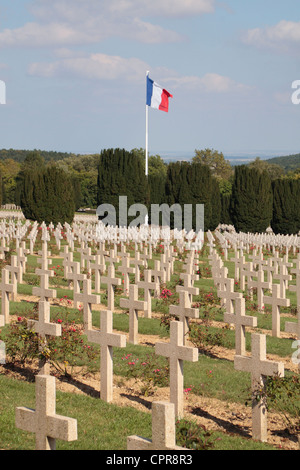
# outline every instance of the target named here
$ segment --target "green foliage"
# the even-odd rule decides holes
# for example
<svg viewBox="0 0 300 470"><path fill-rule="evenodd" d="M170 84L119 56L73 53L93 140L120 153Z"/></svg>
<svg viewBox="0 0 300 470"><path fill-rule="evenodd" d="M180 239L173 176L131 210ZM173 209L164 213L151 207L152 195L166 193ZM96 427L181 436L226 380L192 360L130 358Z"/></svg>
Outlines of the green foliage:
<svg viewBox="0 0 300 470"><path fill-rule="evenodd" d="M55 225L59 222L63 224L66 222L72 223L75 210L73 182L67 174L61 171L54 165L50 165L44 168L37 169L34 171L30 169L25 169L20 180L20 205L26 218L32 220L36 220L40 223L44 221L47 225L51 222Z"/></svg>
<svg viewBox="0 0 300 470"><path fill-rule="evenodd" d="M221 208L220 223L223 224L232 225L232 221L230 209L231 199L231 195L225 194L221 194Z"/></svg>
<svg viewBox="0 0 300 470"><path fill-rule="evenodd" d="M248 164L249 168L253 168L258 170L258 171L262 172L266 171L269 175L271 179L272 180L283 177L284 175L284 170L279 164L271 163L267 160L262 160L258 157L252 162Z"/></svg>
<svg viewBox="0 0 300 470"><path fill-rule="evenodd" d="M245 165L236 166L233 184L230 210L231 214L231 218L237 232L245 232L260 233L265 231L270 224L272 218L273 200L271 181L267 172L251 168Z"/></svg>
<svg viewBox="0 0 300 470"><path fill-rule="evenodd" d="M7 357L7 361L24 365L29 361L33 361L38 359L47 361L55 368L58 374L70 377L75 376L75 366L81 366L81 373L84 366L87 370L96 369L98 365L96 360L98 355L93 348L87 343L86 339L83 335L83 327L76 324L74 320L71 322L63 312L57 313L54 319L55 323L61 324L62 328L62 335L59 337L49 337L47 341L42 341L32 328L28 328L28 322L26 318L22 317L18 317L18 321L10 323L5 332L1 333L1 339L5 341Z"/></svg>
<svg viewBox="0 0 300 470"><path fill-rule="evenodd" d="M11 159L15 161L20 163L24 161L28 155L34 152L39 154L43 158L45 162L56 161L69 157L74 154L69 153L52 151L34 150L28 150L6 149L0 149L0 160L5 161L3 160Z"/></svg>
<svg viewBox="0 0 300 470"><path fill-rule="evenodd" d="M141 360L130 353L121 358L127 366L126 377L138 379L142 382L141 393L145 396L152 395L156 387L165 387L169 385L169 365L167 359L159 357L153 353L149 354Z"/></svg>
<svg viewBox="0 0 300 470"><path fill-rule="evenodd" d="M212 209L210 222L209 227L210 230L213 231L216 229L220 222L221 218L221 211L222 207L221 202L221 197L219 184L216 178L212 178L212 182L211 203L211 207Z"/></svg>
<svg viewBox="0 0 300 470"><path fill-rule="evenodd" d="M300 154L294 154L296 155L291 155L287 156L277 157L270 159L266 160L268 164L275 164L281 166L285 172L291 171L295 170L300 167Z"/></svg>
<svg viewBox="0 0 300 470"><path fill-rule="evenodd" d="M196 213L195 209L197 204L204 204L204 228L206 232L211 225L216 223L216 220L212 221L212 212L213 180L210 169L207 165L201 165L197 163L179 162L171 163L168 166L166 186L166 202L170 207L174 204L180 204L182 211L182 215L184 212L184 204L191 204L193 209L192 216L192 226L195 230L197 227Z"/></svg>
<svg viewBox="0 0 300 470"><path fill-rule="evenodd" d="M98 173L98 205L106 204L110 204L115 208L116 214L116 223L118 226L120 215L125 215L119 213L119 196L127 196L127 210L131 205L139 203L148 206L149 202L149 194L147 180L145 174L143 165L140 158L124 149L109 149L101 151ZM128 218L128 223L136 217Z"/></svg>
<svg viewBox="0 0 300 470"><path fill-rule="evenodd" d="M216 438L213 433L214 432L209 431L203 426L195 422L189 421L187 419L183 419L176 422L176 441L179 446L194 450L207 450L215 448L215 442Z"/></svg>
<svg viewBox="0 0 300 470"><path fill-rule="evenodd" d="M272 185L273 189L273 216L271 225L274 232L282 234L297 234L300 229L300 208L299 204L300 196L300 180L290 179L283 179L281 180L275 180Z"/></svg>
<svg viewBox="0 0 300 470"><path fill-rule="evenodd" d="M207 148L203 150L195 150L195 155L192 159L193 163L199 163L205 165L209 167L213 175L218 179L229 180L233 173L233 170L231 166L229 161L225 160L223 153L212 149Z"/></svg>
<svg viewBox="0 0 300 470"><path fill-rule="evenodd" d="M254 392L253 397L258 402L263 401L269 410L279 412L290 434L295 435L300 437L300 379L299 375L290 375L286 377L281 377L277 375L268 378L267 376L265 386L261 388L257 388Z"/></svg>

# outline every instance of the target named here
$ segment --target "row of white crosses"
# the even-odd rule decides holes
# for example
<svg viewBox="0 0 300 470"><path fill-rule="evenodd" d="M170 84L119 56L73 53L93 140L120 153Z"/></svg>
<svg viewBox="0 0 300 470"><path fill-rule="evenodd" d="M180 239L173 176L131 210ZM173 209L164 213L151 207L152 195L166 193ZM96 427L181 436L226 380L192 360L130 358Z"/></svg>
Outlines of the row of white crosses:
<svg viewBox="0 0 300 470"><path fill-rule="evenodd" d="M224 321L235 326L235 342L236 352L234 360L234 366L236 370L251 372L251 378L253 398L252 403L252 437L263 442L267 442L267 411L264 399L258 399L256 393L260 389L265 386L267 377L277 374L282 377L284 376L284 367L283 363L267 360L266 355L266 335L251 333L251 356L247 355L246 348L246 327L254 328L257 327L257 318L246 315L245 304L245 299L241 293L234 292L234 286L233 279L229 280L227 277L227 271L223 270L224 282L220 282L220 277L222 272L220 259L216 252L211 254L212 273L218 272L216 266L219 266L219 274L216 278L219 283L224 286L223 290L218 290L219 297L225 300L223 306L225 306Z"/></svg>

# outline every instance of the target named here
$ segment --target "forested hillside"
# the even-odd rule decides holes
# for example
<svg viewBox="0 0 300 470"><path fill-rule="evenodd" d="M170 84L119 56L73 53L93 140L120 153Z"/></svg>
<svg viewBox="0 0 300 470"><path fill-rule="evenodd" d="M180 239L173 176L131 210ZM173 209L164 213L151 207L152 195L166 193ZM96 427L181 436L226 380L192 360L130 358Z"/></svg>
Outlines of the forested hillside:
<svg viewBox="0 0 300 470"><path fill-rule="evenodd" d="M286 156L278 157L266 160L268 164L276 164L282 167L285 172L292 171L296 170L296 169L300 168L300 153L298 154Z"/></svg>

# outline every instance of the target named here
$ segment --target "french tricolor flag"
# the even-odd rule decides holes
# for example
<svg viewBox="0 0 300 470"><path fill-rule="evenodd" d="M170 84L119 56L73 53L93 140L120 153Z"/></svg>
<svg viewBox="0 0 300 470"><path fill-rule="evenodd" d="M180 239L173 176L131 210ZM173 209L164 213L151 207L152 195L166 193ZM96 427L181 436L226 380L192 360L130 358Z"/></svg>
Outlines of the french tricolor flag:
<svg viewBox="0 0 300 470"><path fill-rule="evenodd" d="M146 104L150 107L167 112L168 112L169 102L169 98L173 97L169 92L152 80L147 75L147 95Z"/></svg>

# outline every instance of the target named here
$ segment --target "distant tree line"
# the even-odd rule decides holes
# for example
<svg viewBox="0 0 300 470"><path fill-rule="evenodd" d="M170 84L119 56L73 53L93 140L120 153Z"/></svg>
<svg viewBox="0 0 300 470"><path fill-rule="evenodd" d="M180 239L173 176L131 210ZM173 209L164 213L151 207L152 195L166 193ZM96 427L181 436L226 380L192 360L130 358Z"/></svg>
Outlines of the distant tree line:
<svg viewBox="0 0 300 470"><path fill-rule="evenodd" d="M75 211L82 207L96 208L102 204L110 204L116 208L116 217L119 221L119 196L127 196L127 209L134 204L142 204L147 207L151 224L151 207L154 203L159 206L166 204L170 207L179 206L183 215L191 208L192 227L196 228L196 205L204 205L204 230L213 230L221 223L234 225L237 231L262 233L270 226L275 233L290 234L298 233L300 229L300 169L287 173L278 165L257 159L249 164L232 167L223 154L212 149L195 150L195 155L191 162L183 161L165 163L159 155L150 155L149 160L149 176L145 177L145 157L143 149L104 149L99 154L89 155L61 154L56 152L48 152L46 160L41 151L17 151L16 159L12 150L0 152L0 204L14 203L22 208L27 218L50 223L72 221ZM170 221L172 228L177 222L176 215L171 210ZM52 154L56 154L62 156L56 160ZM135 218L132 214L128 219L128 223Z"/></svg>

